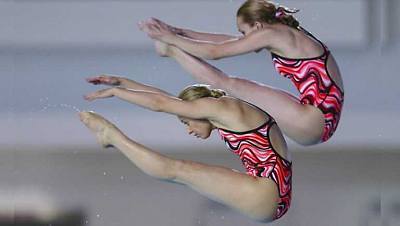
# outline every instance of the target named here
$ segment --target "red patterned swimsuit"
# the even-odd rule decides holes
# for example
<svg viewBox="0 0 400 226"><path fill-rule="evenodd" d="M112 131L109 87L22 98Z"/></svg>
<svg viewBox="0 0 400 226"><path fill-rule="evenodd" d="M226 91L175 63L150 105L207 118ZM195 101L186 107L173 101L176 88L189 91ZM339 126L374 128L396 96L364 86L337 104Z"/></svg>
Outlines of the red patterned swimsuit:
<svg viewBox="0 0 400 226"><path fill-rule="evenodd" d="M291 198L291 188L292 174L291 163L279 155L272 146L269 136L269 130L275 122L271 117L267 122L255 129L244 132L236 132L223 129L218 129L221 136L230 150L240 158L246 170L247 174L256 177L263 177L271 179L277 184L279 195L278 207L273 219L277 219L281 217L286 213L290 206Z"/></svg>
<svg viewBox="0 0 400 226"><path fill-rule="evenodd" d="M329 75L327 68L327 62L330 52L327 47L310 33L303 29L302 29L306 34L321 44L324 49L324 53L320 56L312 58L306 58L296 59L286 58L273 53L272 56L273 63L277 71L283 76L290 79L296 87L300 93L300 102L303 104L310 104L318 108L322 111L325 120L324 131L321 140L323 142L329 139L335 131L339 122L344 99L344 92L336 84Z"/></svg>

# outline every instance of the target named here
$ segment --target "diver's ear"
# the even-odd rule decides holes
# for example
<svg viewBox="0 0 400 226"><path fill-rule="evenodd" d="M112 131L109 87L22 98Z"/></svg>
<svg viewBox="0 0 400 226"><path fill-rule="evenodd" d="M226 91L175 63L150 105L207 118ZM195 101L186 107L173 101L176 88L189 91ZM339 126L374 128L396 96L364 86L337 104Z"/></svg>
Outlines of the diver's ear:
<svg viewBox="0 0 400 226"><path fill-rule="evenodd" d="M263 28L263 24L257 21L254 23L254 27L255 26L257 30L259 30Z"/></svg>

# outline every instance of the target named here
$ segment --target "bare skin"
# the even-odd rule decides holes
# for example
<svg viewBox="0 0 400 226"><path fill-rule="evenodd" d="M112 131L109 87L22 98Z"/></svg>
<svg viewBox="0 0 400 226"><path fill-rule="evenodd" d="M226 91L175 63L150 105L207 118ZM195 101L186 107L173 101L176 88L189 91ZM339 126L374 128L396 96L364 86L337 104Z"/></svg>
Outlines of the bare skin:
<svg viewBox="0 0 400 226"><path fill-rule="evenodd" d="M245 131L257 127L265 122L269 118L265 113L254 107L238 99L229 96L225 96L220 98L202 98L191 101L185 101L168 94L162 90L159 92L144 90L129 89L121 87L113 87L109 88L103 89L88 94L84 97L86 100L91 101L98 99L117 97L123 100L143 107L153 111L164 112L176 115L189 121L200 121L208 120L211 128L219 128L236 131ZM192 109L197 109L196 111ZM208 136L203 137L207 138Z"/></svg>
<svg viewBox="0 0 400 226"><path fill-rule="evenodd" d="M260 107L271 114L277 121L282 130L290 138L301 145L312 145L320 142L324 126L324 119L321 110L314 106L301 104L297 98L288 92L256 82L227 75L199 58L217 59L255 52L265 49L269 51L288 58L305 58L318 56L323 53L323 47L317 42L300 30L281 24L270 24L257 22L252 26L242 22L240 16L237 20L238 30L242 33L243 37L224 36L226 41L215 42L212 34L206 35L202 33L190 32L193 39L187 36L183 37L173 32L168 24L156 19L151 19L140 26L141 30L145 32L152 38L168 44L171 51L165 51L159 42L157 49L162 48L157 52L165 52L159 55L172 57L199 82L203 82L227 91L232 95L252 103ZM343 84L338 66L331 53L327 62L329 74L339 87L343 90Z"/></svg>
<svg viewBox="0 0 400 226"><path fill-rule="evenodd" d="M125 136L120 130L107 120L92 112L80 112L80 119L95 135L99 143L105 147L113 146L120 150L139 168L148 175L160 179L184 184L211 199L222 203L256 220L266 222L272 221L276 209L279 196L276 184L270 178L257 178L222 167L203 164L190 161L176 160L157 153L144 146L139 144ZM189 134L206 140L214 129L219 128L237 131L247 131L257 127L269 119L269 116L259 109L240 100L229 96L217 98L202 98L191 101L183 101L163 92L156 92L141 90L128 89L120 87L112 87L87 94L84 98L90 101L104 98L117 97L121 99L141 106L154 111L164 112L177 115L187 127ZM287 146L278 126L274 125L270 130L271 143L279 154L287 158ZM104 80L111 79L105 75ZM141 83L134 82L139 87ZM87 79L92 83L93 79Z"/></svg>
<svg viewBox="0 0 400 226"><path fill-rule="evenodd" d="M263 22L257 22L252 26L245 24L239 16L237 20L237 29L244 36L238 36L208 33L192 31L187 29L173 27L158 19L154 18L140 23L139 28L153 39L175 46L194 56L205 59L217 59L245 54L264 49L287 58L310 58L320 56L324 51L322 45L302 31L279 23L271 24ZM328 70L335 81L342 90L343 88L342 81L339 69L331 53L328 62ZM176 30L182 31L181 33L187 34L184 31L191 31L186 35L180 35ZM213 40L218 39L218 41Z"/></svg>
<svg viewBox="0 0 400 226"><path fill-rule="evenodd" d="M173 58L199 82L210 84L212 87L224 89L230 94L244 100L254 104L273 115L279 126L286 135L298 143L305 145L309 145L319 142L323 129L323 117L321 111L313 106L300 104L297 98L287 92L262 84L252 81L228 75L203 60L190 55L178 48L161 42L156 42L155 46L157 51L160 56L168 56ZM265 101L265 94L268 94L268 101Z"/></svg>
<svg viewBox="0 0 400 226"><path fill-rule="evenodd" d="M103 74L104 75L99 75L90 77L86 79L87 82L92 84L95 85L105 85L109 86L120 87L129 89L133 89L147 91L168 94L168 93L162 90L155 87L139 83L129 79L122 77L113 75L109 75Z"/></svg>
<svg viewBox="0 0 400 226"><path fill-rule="evenodd" d="M147 28L146 29L147 24L158 24L162 26L163 26L176 35L180 35L180 36L196 40L200 40L212 42L217 43L221 43L229 40L233 40L238 39L238 37L233 35L216 33L202 32L200 32L184 28L180 28L167 24L164 22L156 18L150 18L150 19L146 21L142 21L138 23L138 27L142 30L146 30Z"/></svg>
<svg viewBox="0 0 400 226"><path fill-rule="evenodd" d="M92 112L81 112L79 116L81 120L95 135L98 142L104 147L114 147L118 149L140 169L145 173L155 178L178 183L183 184L195 190L211 199L222 203L240 212L257 221L268 222L273 220L273 215L276 209L276 203L278 199L278 191L276 185L272 180L265 178L257 178L226 168L217 166L213 166L200 163L173 159L155 152L146 147L139 144L125 136L121 131L110 122L99 115ZM236 191L240 187L240 194Z"/></svg>

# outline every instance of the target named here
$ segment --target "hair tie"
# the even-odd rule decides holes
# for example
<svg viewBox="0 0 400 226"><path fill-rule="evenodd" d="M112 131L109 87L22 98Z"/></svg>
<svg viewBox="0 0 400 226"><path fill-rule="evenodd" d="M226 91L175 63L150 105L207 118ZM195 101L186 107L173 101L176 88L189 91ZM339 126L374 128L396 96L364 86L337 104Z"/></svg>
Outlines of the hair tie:
<svg viewBox="0 0 400 226"><path fill-rule="evenodd" d="M286 14L281 10L277 10L275 14L275 18L280 18Z"/></svg>
<svg viewBox="0 0 400 226"><path fill-rule="evenodd" d="M300 11L297 9L290 9L283 7L279 6L276 10L275 14L275 18L279 18L277 19L284 17L290 16Z"/></svg>

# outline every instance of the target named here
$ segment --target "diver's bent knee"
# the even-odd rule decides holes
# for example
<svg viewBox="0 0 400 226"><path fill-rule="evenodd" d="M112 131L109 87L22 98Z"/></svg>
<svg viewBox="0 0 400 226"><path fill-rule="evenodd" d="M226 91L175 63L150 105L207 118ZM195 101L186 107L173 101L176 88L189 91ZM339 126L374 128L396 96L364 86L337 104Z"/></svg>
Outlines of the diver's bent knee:
<svg viewBox="0 0 400 226"><path fill-rule="evenodd" d="M247 196L247 201L249 201L247 208L247 212L250 217L255 220L261 222L269 222L273 221L276 211L278 207L278 203L279 195L278 188L275 183L271 180L267 181L261 180L260 181L263 185L256 190L251 197Z"/></svg>
<svg viewBox="0 0 400 226"><path fill-rule="evenodd" d="M259 211L259 210L254 213L249 215L249 217L256 221L263 223L268 223L274 221L275 211L276 213L277 204L276 207L272 208L266 208L266 210L264 211ZM268 204L270 205L272 204ZM270 207L272 206L268 206Z"/></svg>
<svg viewBox="0 0 400 226"><path fill-rule="evenodd" d="M321 141L322 133L315 133L315 131L310 131L309 133L306 129L302 134L297 137L292 137L293 140L297 143L303 146L308 146L315 145L321 143Z"/></svg>
<svg viewBox="0 0 400 226"><path fill-rule="evenodd" d="M295 140L296 142L297 143L303 146L310 146L315 145L321 143L321 136L310 136L304 139L299 139Z"/></svg>
<svg viewBox="0 0 400 226"><path fill-rule="evenodd" d="M305 111L303 113L303 117L301 118L301 122L299 125L299 130L297 133L298 135L296 139L294 139L296 142L302 145L307 146L314 145L320 143L323 135L325 123L325 120L323 115L321 111L317 108L313 106L309 105L307 106L303 106L305 107Z"/></svg>

